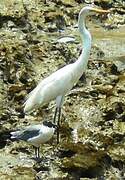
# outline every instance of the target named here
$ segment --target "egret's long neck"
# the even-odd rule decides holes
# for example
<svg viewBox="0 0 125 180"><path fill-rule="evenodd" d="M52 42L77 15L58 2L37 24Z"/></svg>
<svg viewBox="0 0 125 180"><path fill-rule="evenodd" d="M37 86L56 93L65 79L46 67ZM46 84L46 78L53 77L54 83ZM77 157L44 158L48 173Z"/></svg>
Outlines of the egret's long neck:
<svg viewBox="0 0 125 180"><path fill-rule="evenodd" d="M91 43L91 35L87 29L86 30L85 21L86 17L82 11L79 15L78 23L78 27L82 42L82 52L77 62L77 63L81 68L83 71L86 69L88 63L89 53L90 55Z"/></svg>

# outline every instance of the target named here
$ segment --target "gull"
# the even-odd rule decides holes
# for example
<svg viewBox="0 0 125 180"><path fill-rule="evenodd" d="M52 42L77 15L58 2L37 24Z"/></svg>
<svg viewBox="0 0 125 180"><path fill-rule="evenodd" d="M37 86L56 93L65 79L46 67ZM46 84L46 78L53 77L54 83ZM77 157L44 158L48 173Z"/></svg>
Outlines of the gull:
<svg viewBox="0 0 125 180"><path fill-rule="evenodd" d="M54 134L56 127L56 125L49 121L43 121L43 123L42 124L34 125L29 126L21 130L15 131L16 132L11 132L11 139L21 140L25 141L34 146L35 150L35 155L36 159L40 159L39 148L40 148L40 144L43 144L50 140Z"/></svg>

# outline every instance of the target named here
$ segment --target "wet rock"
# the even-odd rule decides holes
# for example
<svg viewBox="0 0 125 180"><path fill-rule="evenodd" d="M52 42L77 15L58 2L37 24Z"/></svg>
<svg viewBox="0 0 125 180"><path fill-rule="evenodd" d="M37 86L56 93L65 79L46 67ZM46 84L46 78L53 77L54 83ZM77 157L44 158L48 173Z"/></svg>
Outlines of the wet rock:
<svg viewBox="0 0 125 180"><path fill-rule="evenodd" d="M112 7L113 1L114 0L94 0L94 3L97 5L99 5L103 8L108 8Z"/></svg>
<svg viewBox="0 0 125 180"><path fill-rule="evenodd" d="M15 93L19 92L24 89L24 86L20 84L12 84L14 85L10 85L8 91L11 93Z"/></svg>
<svg viewBox="0 0 125 180"><path fill-rule="evenodd" d="M83 177L94 178L97 176L99 176L100 177L103 172L102 163L103 165L103 158L105 158L105 153L102 151L97 151L93 149L93 147L86 144L86 145L81 143L78 143L74 144L70 144L64 148L67 148L74 152L74 156L73 153L71 157L66 156L62 159L62 163L61 168L62 168L64 172L68 172L70 174L75 178L77 179L80 178L80 179Z"/></svg>
<svg viewBox="0 0 125 180"><path fill-rule="evenodd" d="M64 168L71 168L75 167L78 168L76 167L87 169L90 167L98 166L100 164L99 159L101 159L103 157L105 153L100 151L101 152L95 152L97 151L91 148L93 147L90 147L81 143L76 143L78 144L70 144L66 145L65 149L66 148L67 148L71 150L76 154L74 155L73 156L69 158L67 157L62 160L64 162L62 162L64 166Z"/></svg>
<svg viewBox="0 0 125 180"><path fill-rule="evenodd" d="M75 0L61 0L62 4L66 6L70 6L68 7L72 6L71 7L76 5L76 4Z"/></svg>
<svg viewBox="0 0 125 180"><path fill-rule="evenodd" d="M52 28L51 26L53 25L51 23L51 25L49 28L48 26L48 28L51 33L53 31L50 31L50 28L51 27L51 29L53 28L54 29L52 30L63 29L65 26L65 20L63 16L63 14L60 10L60 12L45 12L44 17L45 15L45 23L49 22L53 23L52 22L54 23Z"/></svg>
<svg viewBox="0 0 125 180"><path fill-rule="evenodd" d="M110 156L114 159L112 160L118 160L116 161L121 160L122 160L123 163L125 160L125 145L124 144L122 145L117 145L117 144L109 148L109 152Z"/></svg>
<svg viewBox="0 0 125 180"><path fill-rule="evenodd" d="M1 176L3 179L10 178L8 179L13 178L15 178L19 176L24 179L31 179L35 177L35 172L31 167L32 162L30 160L29 162L25 160L25 161L22 160L15 157L11 155L6 157L5 154L0 157L1 165L0 170Z"/></svg>

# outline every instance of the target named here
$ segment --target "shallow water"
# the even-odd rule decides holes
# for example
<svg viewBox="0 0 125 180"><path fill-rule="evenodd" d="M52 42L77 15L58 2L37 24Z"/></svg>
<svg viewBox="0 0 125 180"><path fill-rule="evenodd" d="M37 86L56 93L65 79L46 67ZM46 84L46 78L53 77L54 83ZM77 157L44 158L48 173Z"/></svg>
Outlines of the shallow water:
<svg viewBox="0 0 125 180"><path fill-rule="evenodd" d="M102 31L101 28L95 29L97 30L92 31L92 33L94 37L93 41L102 49L105 54L105 58L114 58L114 57L116 58L121 56L125 56L125 27L122 27L117 30L110 30L108 31L103 29Z"/></svg>

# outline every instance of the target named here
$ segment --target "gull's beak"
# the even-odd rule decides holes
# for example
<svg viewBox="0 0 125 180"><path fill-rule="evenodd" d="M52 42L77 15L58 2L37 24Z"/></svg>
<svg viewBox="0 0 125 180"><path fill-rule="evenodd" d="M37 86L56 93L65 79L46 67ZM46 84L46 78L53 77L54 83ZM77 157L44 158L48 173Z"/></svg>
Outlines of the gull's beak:
<svg viewBox="0 0 125 180"><path fill-rule="evenodd" d="M93 11L97 13L110 13L110 10L106 10L93 8Z"/></svg>

